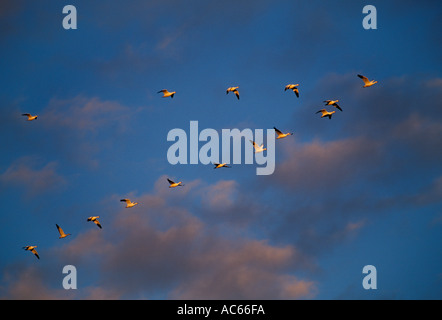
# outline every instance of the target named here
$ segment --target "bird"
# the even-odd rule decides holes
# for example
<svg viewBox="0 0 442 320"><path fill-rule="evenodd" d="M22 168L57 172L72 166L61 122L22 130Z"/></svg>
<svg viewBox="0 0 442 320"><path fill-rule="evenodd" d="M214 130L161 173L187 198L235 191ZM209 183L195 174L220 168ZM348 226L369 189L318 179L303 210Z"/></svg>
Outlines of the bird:
<svg viewBox="0 0 442 320"><path fill-rule="evenodd" d="M123 199L119 200L122 202L126 202L126 208L130 208L135 206L138 205L138 202L133 202L129 199Z"/></svg>
<svg viewBox="0 0 442 320"><path fill-rule="evenodd" d="M275 127L273 127L275 131L277 134L277 139L281 139L291 135L293 135L293 133L284 133L279 130Z"/></svg>
<svg viewBox="0 0 442 320"><path fill-rule="evenodd" d="M101 230L102 228L102 227L99 221L98 222L98 218L101 218L98 216L91 216L93 217L89 217L87 220L87 221L91 221L95 223Z"/></svg>
<svg viewBox="0 0 442 320"><path fill-rule="evenodd" d="M322 101L326 103L325 105L331 105L335 107L341 111L342 111L342 108L336 103L340 101L339 100L324 100L326 101Z"/></svg>
<svg viewBox="0 0 442 320"><path fill-rule="evenodd" d="M24 250L31 251L39 260L40 258L36 250L34 249L38 246L27 246L23 247Z"/></svg>
<svg viewBox="0 0 442 320"><path fill-rule="evenodd" d="M229 168L231 167L226 165L228 164L224 163L219 164L221 163L213 163L214 167L215 165L214 169L225 167L223 168Z"/></svg>
<svg viewBox="0 0 442 320"><path fill-rule="evenodd" d="M289 84L285 86L285 90L284 91L288 90L292 90L296 95L299 99L299 91L297 87L300 85L298 84Z"/></svg>
<svg viewBox="0 0 442 320"><path fill-rule="evenodd" d="M227 94L230 92L236 93L235 94L238 100L240 99L238 88L240 87L236 86L238 87L231 87L227 88L226 94Z"/></svg>
<svg viewBox="0 0 442 320"><path fill-rule="evenodd" d="M325 117L329 117L330 120L331 118L333 113L335 113L335 111L332 111L330 112L325 109L322 109L316 112L317 113L322 112L322 114L321 118Z"/></svg>
<svg viewBox="0 0 442 320"><path fill-rule="evenodd" d="M176 91L170 92L166 89L164 89L157 92L158 93L163 93L163 98L169 97L173 98L175 93L176 93Z"/></svg>
<svg viewBox="0 0 442 320"><path fill-rule="evenodd" d="M27 121L32 121L37 119L38 117L38 115L32 116L32 115L28 113L24 113L23 115L22 113L22 116L26 116L28 117Z"/></svg>
<svg viewBox="0 0 442 320"><path fill-rule="evenodd" d="M61 227L60 228L58 224L56 224L56 226L60 235L59 239L65 238L66 237L70 235L72 234L65 234Z"/></svg>
<svg viewBox="0 0 442 320"><path fill-rule="evenodd" d="M268 149L264 148L264 144L263 144L260 146L255 142L251 140L250 141L253 145L255 149L255 153L259 153L264 151Z"/></svg>
<svg viewBox="0 0 442 320"><path fill-rule="evenodd" d="M167 177L167 181L168 181L170 185L169 184L169 188L172 188L180 186L184 186L181 181L176 183L168 178Z"/></svg>
<svg viewBox="0 0 442 320"><path fill-rule="evenodd" d="M358 74L357 76L363 80L364 84L365 85L362 87L366 88L364 87L369 87L377 83L379 81L370 80L366 77L362 75Z"/></svg>

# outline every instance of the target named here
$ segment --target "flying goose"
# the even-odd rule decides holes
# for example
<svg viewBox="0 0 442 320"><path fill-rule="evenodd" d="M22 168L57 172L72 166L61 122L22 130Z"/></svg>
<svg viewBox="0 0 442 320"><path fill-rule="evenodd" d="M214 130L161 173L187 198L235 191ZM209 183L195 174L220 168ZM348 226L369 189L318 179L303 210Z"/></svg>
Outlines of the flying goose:
<svg viewBox="0 0 442 320"><path fill-rule="evenodd" d="M277 139L281 139L291 135L293 135L293 133L284 133L279 130L275 127L274 128L274 129L277 134Z"/></svg>
<svg viewBox="0 0 442 320"><path fill-rule="evenodd" d="M264 148L264 144L263 144L260 146L255 142L251 140L250 141L253 145L255 149L255 153L259 153L264 151L268 149Z"/></svg>
<svg viewBox="0 0 442 320"><path fill-rule="evenodd" d="M285 86L285 90L284 91L288 90L292 90L296 95L299 99L299 91L297 87L300 85L298 84L289 84Z"/></svg>
<svg viewBox="0 0 442 320"><path fill-rule="evenodd" d="M34 249L38 246L26 246L22 248L25 250L30 251L39 259L40 259L38 254L36 250Z"/></svg>
<svg viewBox="0 0 442 320"><path fill-rule="evenodd" d="M331 105L335 107L341 111L342 111L341 107L336 103L340 101L338 100L327 100L323 101L323 102L327 103L324 105L328 106L326 105Z"/></svg>
<svg viewBox="0 0 442 320"><path fill-rule="evenodd" d="M102 227L99 221L98 220L99 216L91 216L93 217L89 217L87 220L87 221L91 221L95 223L101 230L102 228Z"/></svg>
<svg viewBox="0 0 442 320"><path fill-rule="evenodd" d="M335 113L335 111L332 111L330 112L325 109L322 109L318 111L317 110L316 114L320 112L322 112L322 114L321 118L325 117L329 117L330 120L331 118L333 113Z"/></svg>
<svg viewBox="0 0 442 320"><path fill-rule="evenodd" d="M369 87L377 83L378 81L371 80L371 81L366 77L362 75L358 74L358 77L362 79L364 83L364 86L362 87Z"/></svg>
<svg viewBox="0 0 442 320"><path fill-rule="evenodd" d="M56 224L56 226L60 235L59 239L65 238L66 237L70 235L72 234L65 234L61 227L60 228L58 224Z"/></svg>
<svg viewBox="0 0 442 320"><path fill-rule="evenodd" d="M213 163L214 167L215 165L214 169L225 167L223 168L229 168L231 167L226 165L228 164L224 163L219 164L221 163Z"/></svg>
<svg viewBox="0 0 442 320"><path fill-rule="evenodd" d="M126 202L126 208L134 207L134 206L138 205L138 202L133 202L129 199L123 199L119 200L122 202Z"/></svg>
<svg viewBox="0 0 442 320"><path fill-rule="evenodd" d="M175 93L176 93L176 91L170 92L166 89L164 89L157 92L158 93L163 93L163 98L169 97L173 98Z"/></svg>
<svg viewBox="0 0 442 320"><path fill-rule="evenodd" d="M240 87L236 86L238 87L231 87L227 88L226 94L227 94L230 92L236 93L235 94L238 100L240 99L238 88Z"/></svg>
<svg viewBox="0 0 442 320"><path fill-rule="evenodd" d="M28 117L27 121L32 121L37 119L38 117L37 115L33 116L32 115L28 113L24 113L23 115L22 113L22 116L26 116Z"/></svg>
<svg viewBox="0 0 442 320"><path fill-rule="evenodd" d="M167 178L167 182L168 181L170 185L169 184L169 188L172 188L180 186L184 186L181 181L177 183L176 183L173 181Z"/></svg>

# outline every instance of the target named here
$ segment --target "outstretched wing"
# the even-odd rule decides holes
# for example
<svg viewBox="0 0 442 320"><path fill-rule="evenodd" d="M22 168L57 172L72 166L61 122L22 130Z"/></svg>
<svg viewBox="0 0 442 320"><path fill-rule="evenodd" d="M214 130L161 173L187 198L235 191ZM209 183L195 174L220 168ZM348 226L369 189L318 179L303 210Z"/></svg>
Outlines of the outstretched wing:
<svg viewBox="0 0 442 320"><path fill-rule="evenodd" d="M60 236L64 235L64 233L61 227L57 224L56 225L56 226L60 235Z"/></svg>
<svg viewBox="0 0 442 320"><path fill-rule="evenodd" d="M34 248L30 251L39 259L40 259L38 254L35 248Z"/></svg>
<svg viewBox="0 0 442 320"><path fill-rule="evenodd" d="M364 83L368 83L369 81L370 80L366 77L362 75L358 74L358 77L362 79L364 82Z"/></svg>
<svg viewBox="0 0 442 320"><path fill-rule="evenodd" d="M251 140L250 141L253 145L255 149L258 149L259 147L257 143Z"/></svg>
<svg viewBox="0 0 442 320"><path fill-rule="evenodd" d="M274 128L275 131L278 135L282 135L283 133L275 127Z"/></svg>
<svg viewBox="0 0 442 320"><path fill-rule="evenodd" d="M342 108L336 103L332 104L338 109L341 111L342 111Z"/></svg>
<svg viewBox="0 0 442 320"><path fill-rule="evenodd" d="M171 184L173 184L176 183L168 178L167 177L167 181Z"/></svg>
<svg viewBox="0 0 442 320"><path fill-rule="evenodd" d="M102 228L102 227L100 223L96 218L94 221L94 222L101 230Z"/></svg>

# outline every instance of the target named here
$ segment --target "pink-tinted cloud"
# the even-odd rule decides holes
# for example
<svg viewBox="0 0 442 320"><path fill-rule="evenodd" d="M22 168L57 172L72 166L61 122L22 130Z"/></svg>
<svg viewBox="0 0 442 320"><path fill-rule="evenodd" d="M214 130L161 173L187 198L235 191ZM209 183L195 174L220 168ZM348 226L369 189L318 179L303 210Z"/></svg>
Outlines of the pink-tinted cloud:
<svg viewBox="0 0 442 320"><path fill-rule="evenodd" d="M58 156L62 155L67 161L73 162L93 168L97 168L99 164L98 156L102 151L113 147L114 140L123 134L131 130L130 121L132 116L141 110L141 108L129 108L116 101L103 100L96 97L77 96L70 99L64 99L52 98L48 104L42 111L38 120L43 128L42 132L46 135L52 137L51 144L57 146L50 151L56 150ZM43 147L47 147L42 142L39 142Z"/></svg>
<svg viewBox="0 0 442 320"><path fill-rule="evenodd" d="M277 184L280 189L294 190L311 193L313 190L318 195L326 190L341 187L345 184L360 178L360 174L365 175L367 171L374 167L374 163L379 162L382 151L382 143L363 137L356 137L344 139L324 142L319 140L315 140L309 143L298 143L285 149L284 159L281 163L277 164L275 172L270 178L273 183Z"/></svg>
<svg viewBox="0 0 442 320"><path fill-rule="evenodd" d="M67 99L63 100L55 98L51 99L48 105L43 111L41 117L44 121L45 125L49 127L60 127L78 130L78 132L85 134L86 133L94 132L106 125L116 126L117 130L121 131L125 130L128 126L127 122L130 117L131 112L129 108L114 101L103 101L96 97L89 98L81 96L78 96L72 99Z"/></svg>
<svg viewBox="0 0 442 320"><path fill-rule="evenodd" d="M44 276L39 268L33 266L29 267L20 268L20 272L12 274L6 273L3 278L7 285L2 289L4 296L0 296L1 299L22 300L46 300L69 299L74 298L74 293L64 290L61 285L61 280L59 288L52 288L48 286Z"/></svg>
<svg viewBox="0 0 442 320"><path fill-rule="evenodd" d="M47 192L63 186L67 183L64 177L57 172L58 162L50 162L39 168L36 163L37 161L31 157L23 157L13 162L0 176L0 181L4 187L10 187L10 186L23 188L27 195L33 196Z"/></svg>
<svg viewBox="0 0 442 320"><path fill-rule="evenodd" d="M46 250L45 259L56 265L74 264L81 275L84 282L88 283L88 274L92 273L94 284L79 288L73 293L75 298L88 299L110 299L129 297L153 297L160 290L166 294L165 298L184 299L233 299L237 298L252 299L293 299L314 297L317 292L316 282L295 277L296 271L306 267L308 259L292 245L274 245L263 239L259 240L246 235L219 232L218 228L207 223L201 217L205 215L188 206L179 206L175 201L169 201L172 192L177 190L155 190L139 196L140 205L130 209L119 207L115 197L111 197L117 208L112 211L99 214L104 229L98 229L95 225L84 222L88 229L70 237L69 242ZM207 186L208 190L223 190L235 184L228 181L223 181ZM218 199L213 198L198 210L206 210L212 205L219 205ZM20 284L12 282L8 285L7 296ZM57 292L56 287L53 292L47 291L55 296L64 297L63 292ZM200 198L200 193L196 192L196 198ZM156 183L163 181L162 176Z"/></svg>
<svg viewBox="0 0 442 320"><path fill-rule="evenodd" d="M232 208L235 203L236 197L235 197L239 192L238 188L239 186L237 182L233 180L221 180L215 184L201 190L202 194L202 204L212 208L226 211Z"/></svg>
<svg viewBox="0 0 442 320"><path fill-rule="evenodd" d="M213 250L208 251L197 260L197 267L201 269L199 277L190 279L179 286L172 292L172 298L181 299L288 299L311 298L316 294L316 284L312 281L301 280L290 274L290 269L296 256L296 251L291 247L275 247L260 241L248 241L238 244L226 243Z"/></svg>

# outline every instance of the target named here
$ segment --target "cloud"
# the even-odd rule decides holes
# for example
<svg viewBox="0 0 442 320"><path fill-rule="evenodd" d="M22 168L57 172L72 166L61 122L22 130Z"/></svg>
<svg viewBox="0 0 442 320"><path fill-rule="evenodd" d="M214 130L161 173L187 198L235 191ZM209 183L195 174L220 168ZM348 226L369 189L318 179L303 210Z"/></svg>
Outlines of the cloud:
<svg viewBox="0 0 442 320"><path fill-rule="evenodd" d="M380 156L382 153L382 144L376 141L363 137L355 137L337 140L325 141L315 140L309 143L297 143L284 149L285 154L282 162L277 164L275 172L270 178L271 182L277 185L283 190L287 190L310 194L314 193L316 196L331 189L341 188L346 185L359 182L360 178L372 171L376 163L380 163Z"/></svg>
<svg viewBox="0 0 442 320"><path fill-rule="evenodd" d="M60 284L60 289L51 288L47 285L45 277L39 268L35 267L22 267L19 272L6 272L3 277L6 283L6 285L0 288L0 299L17 300L52 300L73 298L74 295L63 289Z"/></svg>
<svg viewBox="0 0 442 320"><path fill-rule="evenodd" d="M199 258L194 267L201 269L199 277L183 283L172 292L172 298L177 299L289 299L309 298L316 294L316 284L312 281L300 280L294 276L284 272L289 270L296 256L295 250L291 247L273 247L262 241L250 241L238 244L228 243L207 252Z"/></svg>
<svg viewBox="0 0 442 320"><path fill-rule="evenodd" d="M208 187L204 189L204 195L202 196L203 204L213 208L217 208L226 211L230 209L234 204L235 196L238 192L238 182L231 180L221 180L215 184Z"/></svg>
<svg viewBox="0 0 442 320"><path fill-rule="evenodd" d="M410 152L409 153L410 159L418 159L419 162L429 162L440 163L442 160L442 123L425 117L415 112L401 122L396 125L392 131L392 136L397 142L402 143L409 148Z"/></svg>
<svg viewBox="0 0 442 320"><path fill-rule="evenodd" d="M131 209L119 208L99 216L104 229L99 229L85 222L85 231L79 232L69 238L69 242L41 250L42 262L48 265L39 275L33 275L35 282L29 292L42 289L49 298L99 299L150 298L158 297L158 292L162 293L161 298L182 299L297 299L314 297L317 293L317 285L314 281L296 277L296 272L306 267L306 257L292 245L278 245L270 244L267 239L258 239L240 233L234 234L221 232L217 226L205 222L206 216L190 206L180 206L168 200L172 191L167 195L160 189L137 197L141 204ZM54 271L52 266L60 266L73 263L82 276L80 287L67 297L65 292L57 290L57 284L47 283L45 289L40 279L50 278ZM3 297L21 297L17 290L25 280L21 278L15 281L11 276L3 290ZM209 189L219 190L232 185L230 181L222 181L208 186ZM199 210L206 210L207 206L219 204L217 199L210 199L205 207L200 207ZM163 182L162 176L156 182ZM109 201L115 202L114 196Z"/></svg>
<svg viewBox="0 0 442 320"><path fill-rule="evenodd" d="M42 110L39 120L43 128L40 132L45 134L45 137L52 137L49 152L56 151L56 156L61 156L67 161L93 168L97 168L99 164L99 157L100 153L113 147L115 139L119 138L124 134L131 131L130 123L133 115L140 111L140 108L131 108L123 105L117 101L103 100L97 97L86 97L81 95L70 99L64 99L52 98L46 107ZM47 141L39 141L38 144L43 148L48 148ZM52 147L57 146L56 150Z"/></svg>
<svg viewBox="0 0 442 320"><path fill-rule="evenodd" d="M426 205L434 203L442 203L442 175L433 181L430 186L427 186L412 196L408 197L409 201L416 205Z"/></svg>
<svg viewBox="0 0 442 320"><path fill-rule="evenodd" d="M24 188L27 196L34 196L54 190L64 186L67 182L64 177L57 173L57 169L58 165L57 162L50 162L40 168L36 168L38 161L31 157L22 157L11 164L0 176L0 181L4 187L8 186L8 187L12 186Z"/></svg>
<svg viewBox="0 0 442 320"><path fill-rule="evenodd" d="M79 133L84 134L94 132L105 126L115 126L118 131L123 131L128 128L127 123L130 116L130 109L114 101L103 101L96 97L90 97L78 96L71 99L62 100L55 98L51 99L47 107L43 110L41 118L44 119L46 127L60 127L78 130Z"/></svg>

